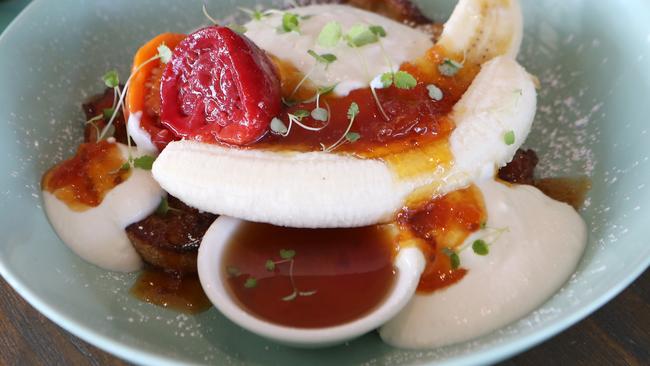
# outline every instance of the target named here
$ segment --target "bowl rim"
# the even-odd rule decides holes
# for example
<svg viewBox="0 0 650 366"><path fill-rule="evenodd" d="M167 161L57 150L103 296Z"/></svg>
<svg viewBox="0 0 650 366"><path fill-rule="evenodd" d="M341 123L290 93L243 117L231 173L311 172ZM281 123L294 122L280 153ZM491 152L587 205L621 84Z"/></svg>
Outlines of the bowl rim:
<svg viewBox="0 0 650 366"><path fill-rule="evenodd" d="M583 319L601 307L621 292L650 267L650 257L647 257L632 268L620 279L618 283L582 307L567 312L546 324L532 333L507 343L495 345L491 347L465 355L456 356L452 358L420 363L425 365L448 366L453 366L495 363L519 353L523 352L561 332ZM153 364L162 366L183 364L188 365L201 365L172 356L162 356L117 340L102 334L72 317L66 315L54 307L45 299L19 279L19 275L10 269L5 258L0 257L0 276L27 302L34 308L50 320L67 331L92 345L117 357L138 364ZM0 48L15 31L19 24L24 22L36 8L50 3L46 0L33 0L15 17L0 35Z"/></svg>

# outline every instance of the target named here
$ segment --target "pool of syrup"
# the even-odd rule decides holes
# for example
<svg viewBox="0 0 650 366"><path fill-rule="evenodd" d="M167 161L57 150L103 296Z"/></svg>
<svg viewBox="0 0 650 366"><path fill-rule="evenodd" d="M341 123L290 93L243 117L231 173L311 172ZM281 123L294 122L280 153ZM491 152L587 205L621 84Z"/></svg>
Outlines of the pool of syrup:
<svg viewBox="0 0 650 366"><path fill-rule="evenodd" d="M280 325L301 328L314 328L340 325L357 319L372 311L385 299L393 287L395 274L393 263L395 248L394 237L386 227L377 226L348 229L304 229L288 228L256 223L243 223L228 244L222 266L229 290L242 307L255 316Z"/></svg>

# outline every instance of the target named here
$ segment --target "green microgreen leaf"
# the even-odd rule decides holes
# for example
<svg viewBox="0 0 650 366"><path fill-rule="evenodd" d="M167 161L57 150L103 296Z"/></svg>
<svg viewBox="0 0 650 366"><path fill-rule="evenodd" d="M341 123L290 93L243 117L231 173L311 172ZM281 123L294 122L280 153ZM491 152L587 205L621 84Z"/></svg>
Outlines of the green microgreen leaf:
<svg viewBox="0 0 650 366"><path fill-rule="evenodd" d="M414 76L409 73L405 71L397 71L394 75L394 83L397 88L402 89L408 89L406 90L413 89L417 85L417 81Z"/></svg>
<svg viewBox="0 0 650 366"><path fill-rule="evenodd" d="M239 268L234 266L227 266L226 270L229 276L232 277L237 277L241 275L241 272Z"/></svg>
<svg viewBox="0 0 650 366"><path fill-rule="evenodd" d="M172 52L170 48L163 43L159 45L157 49L159 58L161 62L166 64L167 63L171 60L172 56Z"/></svg>
<svg viewBox="0 0 650 366"><path fill-rule="evenodd" d="M244 287L247 288L253 288L257 287L257 279L253 277L248 277L250 278L247 278L244 284Z"/></svg>
<svg viewBox="0 0 650 366"><path fill-rule="evenodd" d="M144 155L137 158L133 159L133 166L144 170L151 170L154 162L156 158L153 156L148 155Z"/></svg>
<svg viewBox="0 0 650 366"><path fill-rule="evenodd" d="M131 165L128 161L124 163L120 168L122 170L129 170L131 167Z"/></svg>
<svg viewBox="0 0 650 366"><path fill-rule="evenodd" d="M162 197L160 202L155 212L160 215L165 215L168 213L169 209L169 205L167 197Z"/></svg>
<svg viewBox="0 0 650 366"><path fill-rule="evenodd" d="M281 30L284 32L299 32L299 17L298 15L294 13L287 12L283 14L282 21Z"/></svg>
<svg viewBox="0 0 650 366"><path fill-rule="evenodd" d="M283 301L291 301L295 300L298 294L298 292L294 290L291 294L282 298Z"/></svg>
<svg viewBox="0 0 650 366"><path fill-rule="evenodd" d="M452 269L456 269L459 268L460 264L460 259L456 251L453 250L449 248L445 247L446 248L443 248L442 252L449 257Z"/></svg>
<svg viewBox="0 0 650 366"><path fill-rule="evenodd" d="M482 239L478 239L473 242L472 247L473 251L478 255L484 256L488 254L489 252L489 247L487 243L483 240Z"/></svg>
<svg viewBox="0 0 650 366"><path fill-rule="evenodd" d="M449 59L445 59L438 67L439 72L443 75L449 77L456 75L461 68L462 70L463 64L456 61Z"/></svg>
<svg viewBox="0 0 650 366"><path fill-rule="evenodd" d="M372 26L370 26L369 29L372 33L379 37L386 37L387 34L385 30L382 26L374 25Z"/></svg>
<svg viewBox="0 0 650 366"><path fill-rule="evenodd" d="M310 112L306 110L302 109L298 109L293 112L292 115L300 119L304 118L310 115Z"/></svg>
<svg viewBox="0 0 650 366"><path fill-rule="evenodd" d="M317 62L321 63L325 65L328 65L332 63L337 60L337 57L333 54L328 53L324 54L318 54L314 51L313 50L309 50L306 52L317 60Z"/></svg>
<svg viewBox="0 0 650 366"><path fill-rule="evenodd" d="M273 118L270 124L271 131L277 134L285 134L289 131L283 121L276 117L277 118Z"/></svg>
<svg viewBox="0 0 650 366"><path fill-rule="evenodd" d="M247 28L245 26L235 23L230 23L226 25L226 26L235 32L239 34L243 34L247 32Z"/></svg>
<svg viewBox="0 0 650 366"><path fill-rule="evenodd" d="M316 289L311 291L305 291L299 292L299 295L304 297L311 296L317 293Z"/></svg>
<svg viewBox="0 0 650 366"><path fill-rule="evenodd" d="M515 135L514 131L510 130L503 135L503 137L504 143L509 146L514 144L515 142Z"/></svg>
<svg viewBox="0 0 650 366"><path fill-rule="evenodd" d="M336 21L331 21L324 26L321 30L318 37L317 41L319 45L323 47L330 48L334 47L338 44L342 37L342 28L340 23Z"/></svg>
<svg viewBox="0 0 650 366"><path fill-rule="evenodd" d="M269 271L274 271L276 265L274 261L270 259L268 259L265 264L265 268Z"/></svg>
<svg viewBox="0 0 650 366"><path fill-rule="evenodd" d="M119 85L119 78L118 74L116 70L112 70L107 72L107 73L103 75L102 79L107 87L112 88L118 87Z"/></svg>
<svg viewBox="0 0 650 366"><path fill-rule="evenodd" d="M295 250L287 249L281 249L279 253L279 254L282 259L286 259L286 260L294 258L296 254Z"/></svg>
<svg viewBox="0 0 650 366"><path fill-rule="evenodd" d="M345 136L345 138L347 141L352 143L357 141L359 140L361 136L359 133L355 132L348 132Z"/></svg>
<svg viewBox="0 0 650 366"><path fill-rule="evenodd" d="M352 102L349 107L348 111L347 112L347 116L350 120L354 119L359 113L360 111L358 104L356 102Z"/></svg>
<svg viewBox="0 0 650 366"><path fill-rule="evenodd" d="M322 108L318 107L320 108L315 108L311 113L311 117L315 120L326 122L328 119L328 112L326 109Z"/></svg>
<svg viewBox="0 0 650 366"><path fill-rule="evenodd" d="M110 120L114 113L115 113L115 109L113 108L105 108L104 110L103 108L103 113L102 115L104 120L106 121Z"/></svg>
<svg viewBox="0 0 650 366"><path fill-rule="evenodd" d="M368 26L360 24L358 24L351 27L348 31L346 35L346 39L350 47L361 47L378 41L378 36L370 30Z"/></svg>
<svg viewBox="0 0 650 366"><path fill-rule="evenodd" d="M428 91L428 94L431 99L435 101L440 101L444 98L442 90L435 85L434 84L430 84L426 86L426 87Z"/></svg>
<svg viewBox="0 0 650 366"><path fill-rule="evenodd" d="M460 259L457 253L455 252L450 256L451 266L453 270L454 268L454 270L460 267Z"/></svg>
<svg viewBox="0 0 650 366"><path fill-rule="evenodd" d="M391 72L387 72L382 74L381 73L380 82L381 82L383 87L386 88L390 87L393 83L394 79L394 74Z"/></svg>

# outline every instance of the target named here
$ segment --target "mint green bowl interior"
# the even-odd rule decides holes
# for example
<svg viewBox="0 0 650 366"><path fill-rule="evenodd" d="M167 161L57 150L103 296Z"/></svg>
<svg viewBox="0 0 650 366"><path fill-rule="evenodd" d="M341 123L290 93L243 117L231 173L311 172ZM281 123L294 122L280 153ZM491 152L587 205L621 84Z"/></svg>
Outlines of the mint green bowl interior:
<svg viewBox="0 0 650 366"><path fill-rule="evenodd" d="M594 186L582 214L591 229L589 246L575 276L546 304L522 320L474 341L434 350L406 351L385 346L374 333L342 346L324 350L301 350L279 346L238 328L213 309L198 316L187 316L139 302L127 293L135 276L110 273L83 262L59 241L42 213L39 183L42 173L54 163L70 155L80 140L83 117L79 104L87 97L102 90L101 75L110 68L116 68L125 76L136 48L150 37L164 31L186 32L205 23L199 1L61 0L57 1L35 0L0 37L0 149L1 161L0 196L1 233L0 273L30 303L61 326L93 344L128 360L149 364L185 363L318 365L379 364L401 365L430 363L456 365L495 362L538 343L578 321L612 298L648 267L650 260L650 133L650 2L627 0L524 1L526 32L520 60L542 83L535 126L527 145L536 149L541 157L540 172L546 176L590 174ZM421 6L438 21L445 21L455 1L420 1ZM223 16L234 12L234 1L214 1L210 4L213 14ZM236 5L251 6L253 1L239 1Z"/></svg>

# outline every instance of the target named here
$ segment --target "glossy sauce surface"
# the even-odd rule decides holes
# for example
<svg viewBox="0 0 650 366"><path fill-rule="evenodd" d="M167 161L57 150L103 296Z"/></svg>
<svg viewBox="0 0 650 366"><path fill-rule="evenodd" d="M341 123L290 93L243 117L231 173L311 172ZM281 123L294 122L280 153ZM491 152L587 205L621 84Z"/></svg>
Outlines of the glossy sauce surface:
<svg viewBox="0 0 650 366"><path fill-rule="evenodd" d="M393 266L394 242L386 227L367 227L351 229L303 229L287 228L255 223L246 223L241 226L228 244L222 265L229 289L239 303L248 311L258 317L280 325L304 328L335 326L357 319L368 313L385 299L394 284L394 270Z"/></svg>
<svg viewBox="0 0 650 366"><path fill-rule="evenodd" d="M209 309L212 305L203 290L196 274L188 274L180 275L176 273L147 268L141 273L130 291L135 297L145 302L186 313L195 314Z"/></svg>
<svg viewBox="0 0 650 366"><path fill-rule="evenodd" d="M566 203L578 210L583 207L588 192L591 188L591 180L585 176L581 176L579 177L569 177L547 178L537 179L534 183L535 186L548 196L558 201Z"/></svg>
<svg viewBox="0 0 650 366"><path fill-rule="evenodd" d="M329 123L318 121L309 116L303 118L301 122L312 127L325 127L318 131L310 131L294 125L287 137L270 133L251 147L279 150L318 151L333 144L343 136L350 123L347 113L352 102L357 103L360 111L349 131L359 133L360 137L356 142L346 143L337 148L334 152L348 153L368 158L384 158L397 169L400 176L405 177L426 172L441 165L449 164L452 159L446 142L455 125L448 115L467 89L480 68L474 65L464 65L454 76L443 76L437 68L448 57L443 49L434 46L415 62L402 65L401 69L410 72L418 81L417 87L409 90L392 87L376 90L377 97L388 118L384 117L369 88L355 90L344 97L326 95L320 98L318 107L329 109L330 118ZM293 91L302 78L295 68L286 62L275 58L281 77L284 99L310 100L315 98L316 92L313 85L302 86L293 95ZM285 125L290 126L287 114L302 110L311 111L318 106L314 100L285 108L281 116ZM408 170L403 168L423 158L430 158L435 162L424 172L421 168ZM443 100L435 101L429 95L427 86L433 84L443 91ZM452 57L459 60L463 57Z"/></svg>
<svg viewBox="0 0 650 366"><path fill-rule="evenodd" d="M418 286L418 292L428 293L449 286L462 279L467 272L463 267L453 268L448 250L456 251L470 234L480 229L482 224L486 221L487 215L480 190L474 186L464 189L458 190L425 203L418 208L405 209L398 214L397 220L402 231L403 240L413 239L424 253L427 263Z"/></svg>
<svg viewBox="0 0 650 366"><path fill-rule="evenodd" d="M58 164L47 172L42 178L42 189L51 193L73 210L81 211L100 205L105 195L113 188L126 180L131 173L129 169L120 169L126 160L124 158L117 144L104 141L96 143L84 143L80 145L75 156Z"/></svg>

